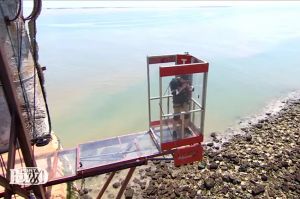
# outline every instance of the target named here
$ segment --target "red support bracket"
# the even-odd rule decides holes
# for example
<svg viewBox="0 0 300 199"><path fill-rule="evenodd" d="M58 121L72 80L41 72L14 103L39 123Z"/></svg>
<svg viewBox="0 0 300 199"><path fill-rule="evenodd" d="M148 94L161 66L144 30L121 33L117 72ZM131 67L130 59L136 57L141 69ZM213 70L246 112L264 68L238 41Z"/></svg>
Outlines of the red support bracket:
<svg viewBox="0 0 300 199"><path fill-rule="evenodd" d="M177 149L174 154L174 162L175 166L178 166L191 163L196 161L200 161L203 157L203 147L200 145L202 144L197 144L193 145L184 147L177 148Z"/></svg>

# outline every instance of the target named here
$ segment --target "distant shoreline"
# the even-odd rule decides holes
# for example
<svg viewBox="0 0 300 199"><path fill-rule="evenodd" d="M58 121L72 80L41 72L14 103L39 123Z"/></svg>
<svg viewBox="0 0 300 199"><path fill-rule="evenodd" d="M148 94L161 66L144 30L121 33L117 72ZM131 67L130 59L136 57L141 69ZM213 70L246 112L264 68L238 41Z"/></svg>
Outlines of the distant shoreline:
<svg viewBox="0 0 300 199"><path fill-rule="evenodd" d="M141 7L143 6L139 7L123 6L113 6L109 7L105 6L97 6L95 7L46 7L43 9L51 10L55 10L55 9L59 10L66 9L100 9L159 9L170 9L166 7ZM178 8L186 8L190 9L199 8L218 8L233 7L231 6L207 6L203 5L205 6L197 6L193 7L193 6L182 7L178 7ZM177 8L177 7L171 7L172 8Z"/></svg>

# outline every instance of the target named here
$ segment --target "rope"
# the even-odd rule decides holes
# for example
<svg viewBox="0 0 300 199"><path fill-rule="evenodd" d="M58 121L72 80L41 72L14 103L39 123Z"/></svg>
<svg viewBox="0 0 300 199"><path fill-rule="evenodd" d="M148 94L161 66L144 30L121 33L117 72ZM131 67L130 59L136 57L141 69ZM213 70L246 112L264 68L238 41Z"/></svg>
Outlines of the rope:
<svg viewBox="0 0 300 199"><path fill-rule="evenodd" d="M1 160L3 163L5 170L7 170L7 168L4 161L2 154L1 155Z"/></svg>
<svg viewBox="0 0 300 199"><path fill-rule="evenodd" d="M20 71L21 63L20 59L21 60L22 53L19 52L22 51L20 43L22 44L22 32L21 34L21 38L20 40L19 33L19 25L17 21L16 25L17 33L17 38L18 48L16 51L15 48L12 48L15 60L18 66L18 74L19 80L21 80ZM22 96L23 96L26 108L27 116L30 121L30 113L28 105L28 99L26 95L24 95L24 93L25 89L23 84L21 82ZM11 44L12 47L13 45L12 37L10 32L8 26L6 26L6 30ZM1 12L3 17L4 17L4 13L3 9L2 4L0 4Z"/></svg>
<svg viewBox="0 0 300 199"><path fill-rule="evenodd" d="M36 1L38 2L34 1L35 5L37 4L37 10L34 16L31 17L29 23L28 21L29 33L31 42L31 46L34 63L34 74L36 74L37 73L38 77L41 84L41 89L44 101L46 111L47 115L48 122L49 128L48 135L51 135L52 127L51 119L49 111L48 102L47 104L46 94L45 90L44 85L42 82L42 78L41 75L43 74L38 73L37 72L37 67L40 67L38 63L38 51L36 39L36 20L39 15L41 11L42 2L39 0ZM34 128L34 132L36 132L35 126L36 112L36 78L34 75ZM33 134L36 135L36 134L37 133Z"/></svg>
<svg viewBox="0 0 300 199"><path fill-rule="evenodd" d="M32 44L33 49L32 51L34 62L34 99L33 103L34 105L33 116L32 113L30 103L26 89L21 77L22 59L23 39L22 35L23 31L23 27L19 19L16 23L17 41L18 45L18 49L13 48L14 57L17 64L18 72L18 76L19 80L25 107L28 120L29 123L32 128L33 137L36 137L36 125L35 121L36 111L36 84L37 82L36 77L37 69L36 71L37 65L37 52L36 43ZM36 26L35 21L39 15L41 11L42 3L40 0L34 0L34 8L30 16L25 18L24 21L30 19L29 24L34 24L33 30L30 35L34 35L32 41L36 42ZM50 135L52 130L52 126L51 121L48 105L46 98L45 90L42 84L41 88L44 100L47 116L49 126L49 130L48 135ZM10 43L13 44L12 37L8 27L6 25L6 29L9 36ZM1 11L4 18L4 13L3 8L1 3L0 5ZM18 10L20 10L20 14L22 11L22 4L19 4ZM38 75L41 83L41 78L38 73Z"/></svg>
<svg viewBox="0 0 300 199"><path fill-rule="evenodd" d="M23 159L22 161L23 158L21 156L20 149L17 149L18 153L20 159L21 167L23 167Z"/></svg>
<svg viewBox="0 0 300 199"><path fill-rule="evenodd" d="M26 78L21 80L22 81L16 80L18 81L13 81L13 83L18 83L22 82L22 83L26 82L34 77L33 75L31 76ZM0 86L4 86L4 84L0 84Z"/></svg>
<svg viewBox="0 0 300 199"><path fill-rule="evenodd" d="M21 74L22 61L22 57L23 39L22 38L23 28L21 24L21 28L19 27L20 25L18 21L16 25L17 30L17 34L18 50L17 61L18 77L19 79L22 92L22 97L23 95L24 102L26 109L27 116L30 123L31 125L32 121L32 117L30 104L26 90L24 85L21 80L22 79Z"/></svg>
<svg viewBox="0 0 300 199"><path fill-rule="evenodd" d="M1 164L2 174L4 178L5 176L5 174L4 167L6 171L6 168L2 158L2 154L1 156Z"/></svg>

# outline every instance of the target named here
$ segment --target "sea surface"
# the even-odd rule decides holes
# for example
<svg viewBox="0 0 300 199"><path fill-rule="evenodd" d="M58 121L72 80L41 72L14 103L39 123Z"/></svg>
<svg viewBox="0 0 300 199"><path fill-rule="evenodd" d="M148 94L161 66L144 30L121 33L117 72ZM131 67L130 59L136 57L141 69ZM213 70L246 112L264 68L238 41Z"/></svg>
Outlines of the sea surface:
<svg viewBox="0 0 300 199"><path fill-rule="evenodd" d="M158 2L140 5L115 3L96 5L85 2L76 6L68 1L62 3L45 4L38 22L39 59L41 64L46 66L46 87L53 128L65 147L73 147L82 142L147 130L148 124L146 65L146 55L174 54L187 52L210 63L208 82L205 134L215 131L223 131L229 127L236 125L239 120L257 113L270 102L300 88L300 3L286 4L267 3L246 5L240 4L212 5L199 5L192 2L183 3L165 2L161 6Z"/></svg>

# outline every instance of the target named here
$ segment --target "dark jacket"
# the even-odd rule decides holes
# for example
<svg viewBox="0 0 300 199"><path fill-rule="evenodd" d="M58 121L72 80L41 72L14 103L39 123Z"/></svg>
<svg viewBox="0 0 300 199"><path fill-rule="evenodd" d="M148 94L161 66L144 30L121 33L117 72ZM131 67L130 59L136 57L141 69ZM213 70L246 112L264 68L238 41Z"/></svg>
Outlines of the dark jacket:
<svg viewBox="0 0 300 199"><path fill-rule="evenodd" d="M179 79L175 78L173 78L170 83L170 86L171 92L173 96L173 104L179 104L183 105L182 104L189 101L189 93L188 89L183 89L181 92L177 93L179 91L177 91L182 85Z"/></svg>

